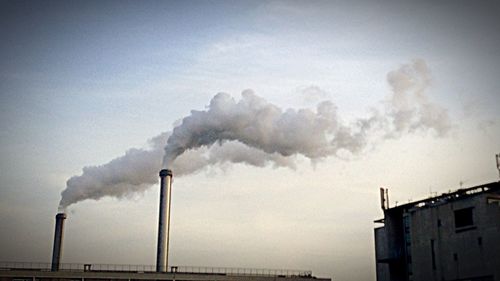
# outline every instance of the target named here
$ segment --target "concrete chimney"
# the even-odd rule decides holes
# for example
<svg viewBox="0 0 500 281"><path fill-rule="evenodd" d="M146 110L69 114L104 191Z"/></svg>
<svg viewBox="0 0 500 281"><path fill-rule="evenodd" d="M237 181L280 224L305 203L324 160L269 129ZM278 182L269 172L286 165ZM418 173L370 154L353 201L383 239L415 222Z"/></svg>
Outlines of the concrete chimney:
<svg viewBox="0 0 500 281"><path fill-rule="evenodd" d="M64 224L64 220L66 219L66 214L64 213L58 213L55 218L56 219L55 228L53 247L52 261L51 270L54 271L58 271L59 269L60 262L62 249Z"/></svg>
<svg viewBox="0 0 500 281"><path fill-rule="evenodd" d="M160 198L159 213L158 234L157 251L157 255L156 272L167 272L168 268L168 261L169 239L170 217L171 193L171 187L173 175L171 170L164 169L159 172L160 180Z"/></svg>

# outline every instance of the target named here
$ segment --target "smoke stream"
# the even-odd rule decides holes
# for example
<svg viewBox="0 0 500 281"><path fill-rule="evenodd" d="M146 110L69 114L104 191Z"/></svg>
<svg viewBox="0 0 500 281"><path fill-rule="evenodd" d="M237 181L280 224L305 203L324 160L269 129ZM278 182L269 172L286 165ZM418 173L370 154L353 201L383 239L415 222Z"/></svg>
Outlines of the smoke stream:
<svg viewBox="0 0 500 281"><path fill-rule="evenodd" d="M433 130L438 137L446 136L451 128L451 123L447 111L439 105L430 101L425 92L431 83L430 73L423 59L415 61L387 74L387 79L392 91L382 110L373 110L367 118L360 118L347 125L338 117L336 105L329 101L320 102L315 109L291 109L283 110L256 95L250 90L243 91L241 99L237 101L227 94L219 93L213 97L207 109L203 111L194 110L170 133L163 133L149 141L149 149L131 149L124 155L101 166L84 167L82 175L73 177L68 180L60 202L61 210L82 200L91 199L97 200L106 196L121 198L143 191L156 182L158 169L162 165L173 170L177 176L192 174L211 166L227 163L243 163L254 166L261 167L271 164L275 167L284 167L295 168L295 155L301 155L314 161L343 152L354 154L362 152L376 136L382 136L380 139L401 137L404 133Z"/></svg>

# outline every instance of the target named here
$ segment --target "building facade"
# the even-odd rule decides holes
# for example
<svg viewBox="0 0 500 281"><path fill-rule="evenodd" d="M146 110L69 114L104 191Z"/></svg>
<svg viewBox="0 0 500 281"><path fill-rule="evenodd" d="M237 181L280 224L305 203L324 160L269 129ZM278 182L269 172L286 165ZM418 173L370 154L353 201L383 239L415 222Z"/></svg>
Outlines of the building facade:
<svg viewBox="0 0 500 281"><path fill-rule="evenodd" d="M376 221L384 225L375 229L375 244L377 281L500 281L500 182L493 182L488 184L477 186L390 208L386 207L387 193L381 190L382 207L384 212L384 218Z"/></svg>

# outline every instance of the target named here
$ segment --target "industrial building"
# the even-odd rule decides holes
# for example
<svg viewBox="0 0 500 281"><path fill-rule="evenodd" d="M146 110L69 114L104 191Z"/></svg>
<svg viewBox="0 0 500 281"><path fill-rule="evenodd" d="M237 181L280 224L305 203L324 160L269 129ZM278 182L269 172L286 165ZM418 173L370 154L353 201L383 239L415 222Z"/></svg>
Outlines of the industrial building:
<svg viewBox="0 0 500 281"><path fill-rule="evenodd" d="M374 229L375 239L376 269L378 281L480 281L500 281L500 181L467 188L399 206L389 207L387 189L381 189L381 204L384 214L384 218L374 222L384 224Z"/></svg>

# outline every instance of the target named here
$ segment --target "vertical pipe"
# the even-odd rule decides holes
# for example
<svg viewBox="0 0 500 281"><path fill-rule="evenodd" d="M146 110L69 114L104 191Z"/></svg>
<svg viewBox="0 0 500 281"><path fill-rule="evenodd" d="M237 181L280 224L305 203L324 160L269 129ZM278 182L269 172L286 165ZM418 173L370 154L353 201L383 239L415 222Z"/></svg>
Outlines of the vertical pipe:
<svg viewBox="0 0 500 281"><path fill-rule="evenodd" d="M158 234L157 251L157 255L156 272L167 272L168 266L168 240L170 217L170 206L171 184L173 175L171 170L164 169L159 172L160 180L160 198L159 213Z"/></svg>
<svg viewBox="0 0 500 281"><path fill-rule="evenodd" d="M390 208L389 201L389 195L387 187L385 190L386 196L385 201L386 199L386 208L388 209Z"/></svg>
<svg viewBox="0 0 500 281"><path fill-rule="evenodd" d="M386 209L385 195L385 191L384 188L380 187L380 199L381 209L384 210Z"/></svg>
<svg viewBox="0 0 500 281"><path fill-rule="evenodd" d="M496 159L497 168L499 172L499 178L500 176L500 153L495 155Z"/></svg>
<svg viewBox="0 0 500 281"><path fill-rule="evenodd" d="M171 206L171 194L172 190L171 186L172 186L173 175L170 175L170 179L168 182L169 184L167 185L168 195L168 201L167 206L168 204L167 217L167 226L166 237L167 235L166 242L166 252L165 259L166 259L165 263L165 267L166 271L168 271L169 249L170 226Z"/></svg>
<svg viewBox="0 0 500 281"><path fill-rule="evenodd" d="M53 246L52 262L51 269L53 271L58 271L60 262L62 249L63 235L64 225L64 221L66 218L66 214L64 213L58 213L55 218L56 219Z"/></svg>

